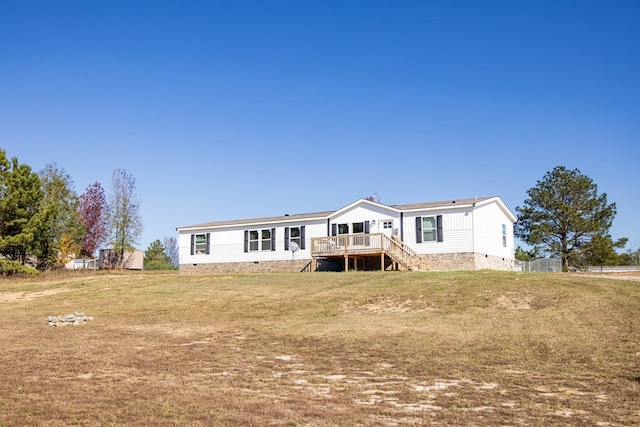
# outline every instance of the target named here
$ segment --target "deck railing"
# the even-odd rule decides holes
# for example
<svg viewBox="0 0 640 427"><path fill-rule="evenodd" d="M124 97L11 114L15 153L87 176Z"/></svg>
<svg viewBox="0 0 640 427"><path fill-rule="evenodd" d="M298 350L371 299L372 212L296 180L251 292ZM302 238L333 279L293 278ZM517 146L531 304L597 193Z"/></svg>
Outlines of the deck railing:
<svg viewBox="0 0 640 427"><path fill-rule="evenodd" d="M354 234L313 238L312 241L312 255L317 256L346 255L351 255L373 253L379 253L384 251L382 244L384 235L379 232L374 234Z"/></svg>
<svg viewBox="0 0 640 427"><path fill-rule="evenodd" d="M408 270L422 269L421 260L420 256L414 251L402 242L402 240L395 236L391 238L384 234L380 233L372 234L354 234L312 238L312 256L340 256L376 254L384 253Z"/></svg>

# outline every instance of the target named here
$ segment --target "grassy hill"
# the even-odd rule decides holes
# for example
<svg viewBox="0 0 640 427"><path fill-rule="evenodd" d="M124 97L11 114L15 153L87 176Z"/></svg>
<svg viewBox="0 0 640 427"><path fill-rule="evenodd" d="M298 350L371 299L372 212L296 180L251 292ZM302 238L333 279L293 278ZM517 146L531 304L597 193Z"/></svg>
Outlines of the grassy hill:
<svg viewBox="0 0 640 427"><path fill-rule="evenodd" d="M616 426L640 424L640 281L565 274L371 272L194 276L145 272L124 274L107 273L0 282L0 425L99 425L378 426L437 425L587 425ZM82 312L95 318L79 326L52 327L44 324L46 316Z"/></svg>

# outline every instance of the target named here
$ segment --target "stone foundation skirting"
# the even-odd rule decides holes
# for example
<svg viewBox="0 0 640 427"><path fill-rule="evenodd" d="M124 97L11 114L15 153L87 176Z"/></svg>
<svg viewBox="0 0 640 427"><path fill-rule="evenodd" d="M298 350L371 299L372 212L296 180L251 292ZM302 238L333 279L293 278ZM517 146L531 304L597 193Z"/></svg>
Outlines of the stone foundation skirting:
<svg viewBox="0 0 640 427"><path fill-rule="evenodd" d="M466 253L430 254L426 255L422 255L423 262L423 268L428 271L445 271L468 270L484 270L482 269L512 271L512 260L480 253L472 253L468 252Z"/></svg>
<svg viewBox="0 0 640 427"><path fill-rule="evenodd" d="M423 261L422 268L428 271L444 271L467 270L472 270L476 269L474 259L474 253L448 253L446 254L433 254L421 255Z"/></svg>
<svg viewBox="0 0 640 427"><path fill-rule="evenodd" d="M276 272L292 272L292 263L289 259L288 261L271 261L249 262L223 263L182 264L179 267L180 273L203 274L230 273L253 273ZM300 272L310 261L309 259L294 260L293 269L294 272Z"/></svg>
<svg viewBox="0 0 640 427"><path fill-rule="evenodd" d="M482 269L512 271L512 260L484 254L467 252L467 253L431 254L421 256L423 260L423 269L428 271L484 270ZM299 272L309 264L310 260L306 259L294 260L293 270L291 261L273 261L220 263L186 264L180 264L180 273L204 274L286 272ZM374 270L380 269L379 257L365 258L365 264L359 264L357 269ZM344 261L335 268L322 268L324 264L318 263L319 270L336 271L344 271ZM337 265L342 260L335 261ZM350 270L355 269L352 264ZM390 264L384 267L388 268Z"/></svg>
<svg viewBox="0 0 640 427"><path fill-rule="evenodd" d="M483 254L475 254L475 259L476 269L480 270L483 269L496 270L509 271L513 271L513 260L506 258L494 256Z"/></svg>

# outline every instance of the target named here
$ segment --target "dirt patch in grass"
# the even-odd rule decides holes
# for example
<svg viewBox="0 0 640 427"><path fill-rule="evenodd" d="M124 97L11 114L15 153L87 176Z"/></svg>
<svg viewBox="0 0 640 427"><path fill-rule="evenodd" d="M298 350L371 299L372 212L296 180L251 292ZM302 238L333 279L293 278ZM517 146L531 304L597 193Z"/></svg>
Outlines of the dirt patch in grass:
<svg viewBox="0 0 640 427"><path fill-rule="evenodd" d="M0 303L9 303L21 301L30 301L36 298L44 297L54 295L63 292L69 291L69 289L61 288L55 289L48 289L40 291L26 291L4 292L0 292Z"/></svg>
<svg viewBox="0 0 640 427"><path fill-rule="evenodd" d="M510 310L529 310L532 308L532 304L534 297L531 295L526 295L510 293L506 295L502 295L497 298L495 305L499 308Z"/></svg>
<svg viewBox="0 0 640 427"><path fill-rule="evenodd" d="M433 311L438 309L429 301L427 297L423 295L417 295L410 298L392 295L390 296L375 296L368 298L363 301L342 301L341 308L344 313L417 313Z"/></svg>

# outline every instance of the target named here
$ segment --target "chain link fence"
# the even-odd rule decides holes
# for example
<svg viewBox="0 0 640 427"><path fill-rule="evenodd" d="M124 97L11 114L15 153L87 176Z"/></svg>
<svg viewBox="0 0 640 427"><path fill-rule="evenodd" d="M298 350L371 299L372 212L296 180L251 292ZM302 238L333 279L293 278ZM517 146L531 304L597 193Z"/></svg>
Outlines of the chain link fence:
<svg viewBox="0 0 640 427"><path fill-rule="evenodd" d="M554 258L543 258L530 261L524 261L516 260L514 264L514 271L519 272L562 272L562 264L560 259Z"/></svg>

